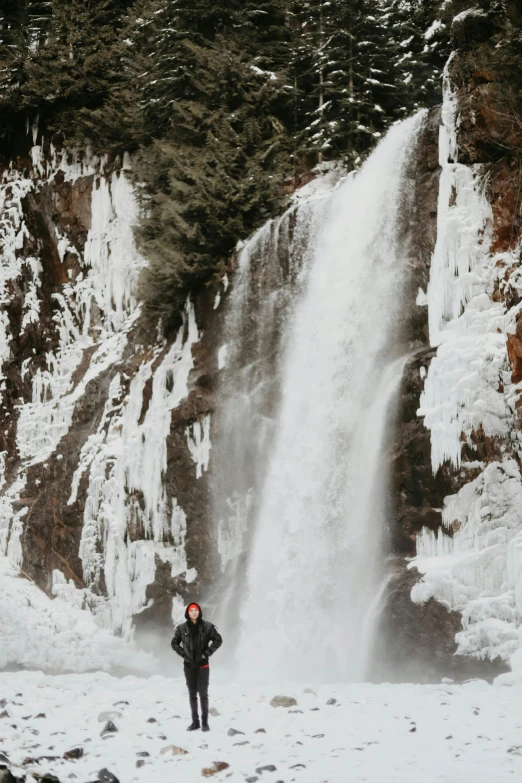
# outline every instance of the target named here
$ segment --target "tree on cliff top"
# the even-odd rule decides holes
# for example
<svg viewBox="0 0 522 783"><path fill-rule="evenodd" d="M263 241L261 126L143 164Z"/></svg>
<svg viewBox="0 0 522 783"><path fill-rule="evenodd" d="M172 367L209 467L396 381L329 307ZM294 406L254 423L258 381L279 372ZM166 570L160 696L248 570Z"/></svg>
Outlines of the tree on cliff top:
<svg viewBox="0 0 522 783"><path fill-rule="evenodd" d="M426 28L436 0L273 0L260 3L253 0L21 0L4 0L0 22L0 134L30 146L21 129L36 122L47 139L58 131L68 146L89 146L114 155L127 151L135 154L135 172L147 214L136 234L149 266L143 277L142 294L149 311L176 314L187 291L207 281L228 260L237 242L281 208L285 190L320 159L342 158L349 167L357 166L389 125L432 97L429 86L433 66L426 51ZM14 142L5 148L12 154Z"/></svg>
<svg viewBox="0 0 522 783"><path fill-rule="evenodd" d="M300 27L300 34L296 44L295 65L297 76L299 109L303 116L299 136L300 148L305 152L315 152L319 159L341 157L351 167L362 159L392 121L398 118L401 97L394 64L395 46L381 2L374 0L309 0L295 5L295 15Z"/></svg>
<svg viewBox="0 0 522 783"><path fill-rule="evenodd" d="M390 31L395 43L394 64L403 87L404 110L406 114L414 109L438 104L441 97L442 71L450 51L448 25L440 19L441 0L390 0L388 7Z"/></svg>
<svg viewBox="0 0 522 783"><path fill-rule="evenodd" d="M0 85L0 100L4 110L4 134L9 124L20 126L21 120L33 122L38 116L41 127L47 131L59 130L73 137L81 122L78 112L82 107L92 108L101 105L108 95L112 84L118 79L118 59L115 45L118 40L122 14L127 8L131 0L51 0L47 2L32 2L17 3L17 13L7 13L7 38L0 52L4 81Z"/></svg>
<svg viewBox="0 0 522 783"><path fill-rule="evenodd" d="M190 287L204 282L230 255L240 237L245 236L277 210L281 194L280 180L286 140L284 124L273 114L272 100L278 98L278 80L253 68L237 54L224 36L228 29L234 30L230 18L220 13L214 19L218 29L212 30L199 24L191 31L182 4L164 4L146 33L156 24L154 55L149 60L147 79L143 81L141 97L145 122L154 134L151 143L140 152L135 161L135 171L146 206L146 215L137 232L139 244L150 263L142 277L142 295L149 311L169 316L178 312Z"/></svg>
<svg viewBox="0 0 522 783"><path fill-rule="evenodd" d="M3 0L0 16L0 139L8 140L19 135L26 123L26 117L20 112L21 94L24 84L28 81L27 63L30 56L35 56L39 51L51 21L52 7L51 0Z"/></svg>

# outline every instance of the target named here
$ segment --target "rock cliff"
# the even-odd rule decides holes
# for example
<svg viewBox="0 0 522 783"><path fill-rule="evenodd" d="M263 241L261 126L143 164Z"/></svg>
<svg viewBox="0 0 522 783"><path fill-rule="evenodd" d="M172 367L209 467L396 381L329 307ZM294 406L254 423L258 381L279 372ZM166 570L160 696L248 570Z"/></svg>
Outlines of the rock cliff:
<svg viewBox="0 0 522 783"><path fill-rule="evenodd" d="M432 111L419 147L416 167L417 213L410 228L415 285L419 287L417 319L408 331L414 353L405 376L395 439L390 449L394 495L391 538L393 552L388 602L382 619L386 653L381 676L427 680L443 675L456 677L491 676L505 669L509 658L519 646L517 617L519 576L517 556L520 519L515 500L520 488L519 403L519 330L520 196L519 189L521 136L519 94L513 80L506 78L507 44L515 22L513 15L450 3L447 9L454 51L446 68L443 112Z"/></svg>
<svg viewBox="0 0 522 783"><path fill-rule="evenodd" d="M227 451L224 436L235 391L220 380L227 349L227 307L236 279L234 258L218 289L204 289L187 302L181 329L170 335L143 319L137 299L138 275L145 261L135 248L132 228L139 210L123 164L91 156L78 158L36 138L29 158L15 160L1 172L0 201L1 304L0 319L0 482L0 550L50 597L70 579L75 601L92 611L98 624L124 634L169 628L187 597L207 596L227 566L226 530L217 530L215 517L222 479L214 444ZM411 196L404 205L401 228L412 272L402 322L402 343L410 356L388 448L391 469L388 594L381 618L383 645L375 660L375 677L418 680L496 674L518 649L517 599L520 468L519 419L522 348L520 261L520 156L522 133L514 100L497 65L496 46L507 21L501 14L463 11L452 22L454 52L447 67L444 106L429 113L408 170ZM269 387L277 372L284 320L297 284L296 257L306 249L291 211L283 224L285 244L268 230L254 267L252 288L245 300L250 317L236 365L239 380L261 342L270 358L264 365ZM266 419L277 402L275 384L266 393ZM244 453L244 490L249 486L249 453ZM263 263L262 248L272 242L271 265ZM255 422L249 436L257 441L261 431Z"/></svg>

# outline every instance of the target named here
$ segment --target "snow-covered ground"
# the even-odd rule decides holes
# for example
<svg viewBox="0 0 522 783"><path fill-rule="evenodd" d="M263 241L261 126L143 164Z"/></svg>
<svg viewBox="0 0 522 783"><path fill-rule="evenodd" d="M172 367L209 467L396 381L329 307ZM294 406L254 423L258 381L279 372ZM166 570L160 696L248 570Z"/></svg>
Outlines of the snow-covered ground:
<svg viewBox="0 0 522 783"><path fill-rule="evenodd" d="M461 685L445 683L428 686L406 685L314 685L284 688L232 682L214 671L211 680L211 704L220 714L211 718L211 733L187 732L188 708L184 681L180 678L115 678L106 673L48 676L38 672L0 673L0 751L8 756L16 775L23 771L28 782L50 771L62 781L115 781L99 772L106 768L122 783L133 781L191 783L204 778L203 770L212 770L215 761L229 765L210 777L214 780L314 783L346 783L350 781L393 783L444 781L454 783L515 780L522 775L522 742L521 685L488 685L480 680ZM288 708L269 706L276 693L295 697L298 705ZM84 751L80 759L63 760L64 754L78 747ZM119 731L100 736L109 718Z"/></svg>

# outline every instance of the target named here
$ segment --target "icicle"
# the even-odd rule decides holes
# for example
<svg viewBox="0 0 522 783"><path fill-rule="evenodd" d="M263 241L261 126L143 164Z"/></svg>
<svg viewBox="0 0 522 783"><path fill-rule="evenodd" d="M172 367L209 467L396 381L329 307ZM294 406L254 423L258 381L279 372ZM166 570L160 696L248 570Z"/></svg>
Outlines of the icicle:
<svg viewBox="0 0 522 783"><path fill-rule="evenodd" d="M430 344L439 348L430 365L418 413L431 433L433 473L447 460L456 468L460 465L463 437L469 442L473 431L482 426L486 435L493 436L506 433L511 415L503 395L499 390L499 378L506 366L505 307L499 302L493 302L490 297L497 273L496 258L489 253L490 240L491 208L484 194L484 182L479 169L457 163L458 104L449 75L450 58L444 77L444 97L439 147L441 168L437 224L437 240L431 263L428 293Z"/></svg>
<svg viewBox="0 0 522 783"><path fill-rule="evenodd" d="M88 485L80 552L85 580L89 583L97 582L103 568L109 598L113 628L129 634L133 615L143 608L147 587L154 579L156 555L171 564L173 577L186 572L186 579L191 580L195 575L188 573L185 549L186 521L182 510L173 498L171 515L163 479L167 466L167 437L170 433L171 413L188 394L188 377L193 367L192 346L199 338L193 305L187 302L184 324L158 367L154 369L157 355L141 365L131 382L128 394L121 400L122 387L117 381L111 389L98 431L84 446L73 482L69 503L74 502L81 477L88 472ZM198 454L202 454L202 468L206 458L208 425L204 425L198 445ZM145 416L141 422L145 386L152 378L152 391ZM128 530L138 531L147 541L129 541ZM173 541L172 546L167 543L170 534Z"/></svg>
<svg viewBox="0 0 522 783"><path fill-rule="evenodd" d="M443 522L446 527L454 529L451 537L440 530L437 536L425 528L417 538L417 557L410 563L425 576L412 590L412 600L422 603L433 597L450 609L462 612L463 630L457 634L458 652L478 657L501 657L506 660L518 649L519 626L522 615L522 479L517 464L512 460L490 463L475 480L467 484L455 495L446 498L443 513Z"/></svg>
<svg viewBox="0 0 522 783"><path fill-rule="evenodd" d="M196 465L196 478L200 478L203 472L207 470L210 456L210 450L211 446L210 439L210 416L207 414L202 423L199 421L194 422L186 431L186 435L189 449L193 460Z"/></svg>

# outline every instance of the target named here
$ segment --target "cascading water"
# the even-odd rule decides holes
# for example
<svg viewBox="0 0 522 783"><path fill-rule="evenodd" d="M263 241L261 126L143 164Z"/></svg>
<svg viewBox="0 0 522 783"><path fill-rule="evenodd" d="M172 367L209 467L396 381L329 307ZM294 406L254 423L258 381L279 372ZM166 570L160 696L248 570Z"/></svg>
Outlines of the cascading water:
<svg viewBox="0 0 522 783"><path fill-rule="evenodd" d="M250 512L241 514L236 531L236 553L246 553L247 570L228 568L228 594L241 621L237 652L239 665L258 675L364 680L372 638L372 622L383 582L381 548L386 509L386 472L383 454L388 416L401 379L405 359L398 350L401 297L406 271L398 234L399 214L408 156L421 121L419 115L393 128L356 176L348 177L329 193L291 211L295 225L288 233L286 259L295 259L296 242L302 259L293 284L281 289L294 293L279 322L280 362L272 362L270 377L263 380L271 388L270 437L262 449L257 442L250 456L259 467L257 476L250 465L249 478L239 494L253 498ZM245 363L239 386L245 401L242 415L228 421L227 440L245 444L242 451L226 463L228 480L221 496L231 497L253 429L240 430L245 415L256 418L266 403L259 383L252 384L252 369L270 344L265 339ZM229 324L235 322L236 333L241 331L239 299L244 303L244 293L232 298ZM239 285L245 287L245 275L256 276L248 266L252 252L240 264ZM269 264L280 263L281 245L272 241ZM227 370L229 379L238 376L231 364Z"/></svg>
<svg viewBox="0 0 522 783"><path fill-rule="evenodd" d="M245 579L246 558L249 552L259 498L276 425L275 415L280 395L281 359L296 303L304 283L310 250L310 238L317 229L324 200L317 194L302 205L295 205L280 218L266 224L241 248L233 287L229 296L223 339L218 356L221 373L218 410L213 441L212 479L214 514L216 521L216 542L223 576L218 588L213 588L213 597L217 598L214 614L234 645L237 617L238 594ZM332 171L320 184L324 185L339 177Z"/></svg>

